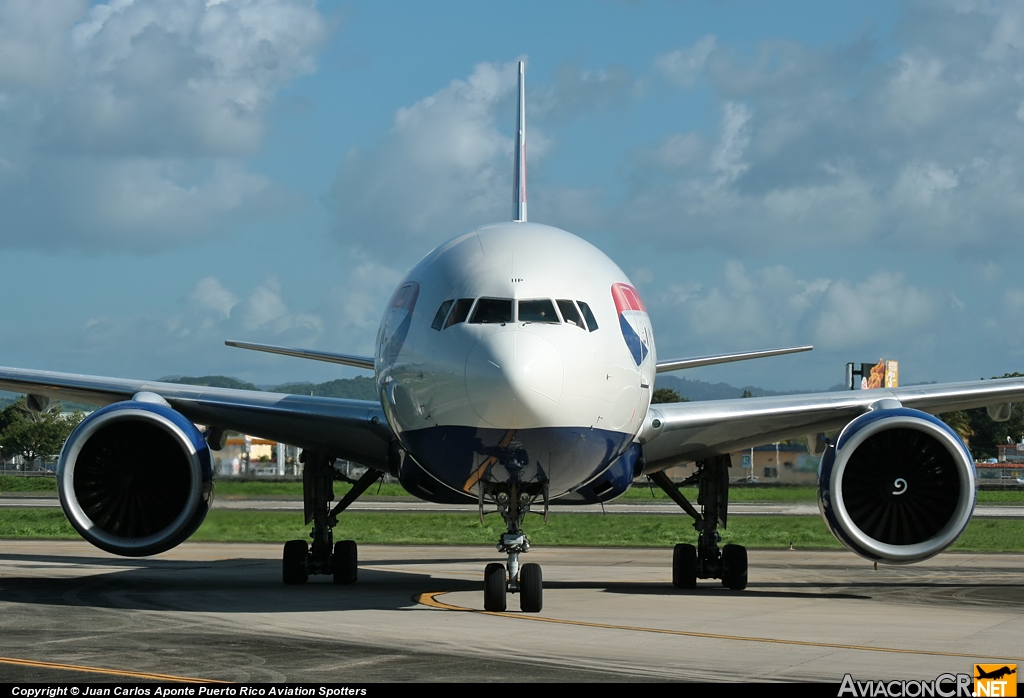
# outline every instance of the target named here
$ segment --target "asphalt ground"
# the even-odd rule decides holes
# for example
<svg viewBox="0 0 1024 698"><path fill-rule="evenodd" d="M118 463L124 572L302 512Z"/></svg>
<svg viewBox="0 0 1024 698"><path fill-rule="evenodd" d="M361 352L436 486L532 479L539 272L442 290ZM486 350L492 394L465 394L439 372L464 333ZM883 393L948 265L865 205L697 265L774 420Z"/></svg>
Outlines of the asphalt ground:
<svg viewBox="0 0 1024 698"><path fill-rule="evenodd" d="M839 681L846 672L858 679L933 679L942 673L971 672L973 663L1024 662L1024 555L947 553L917 565L878 567L845 552L751 551L749 589L735 593L708 579L692 591L670 586L671 549L534 548L523 560L543 565L546 603L541 614L518 613L516 596L510 596L507 614L482 612L483 565L501 558L488 547L418 546L360 546L360 582L342 587L321 576L300 587L281 584L279 545L187 543L154 558L118 558L78 541L0 541L0 682L196 679L236 681L568 681Z"/></svg>

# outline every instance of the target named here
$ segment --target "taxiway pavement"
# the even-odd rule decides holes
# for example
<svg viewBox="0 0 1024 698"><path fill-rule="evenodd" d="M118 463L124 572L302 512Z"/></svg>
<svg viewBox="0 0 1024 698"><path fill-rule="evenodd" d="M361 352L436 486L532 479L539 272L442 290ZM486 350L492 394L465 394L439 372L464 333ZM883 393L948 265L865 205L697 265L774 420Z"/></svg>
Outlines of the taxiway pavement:
<svg viewBox="0 0 1024 698"><path fill-rule="evenodd" d="M932 679L944 672L970 672L974 662L1024 662L1024 555L947 553L915 566L878 567L847 552L751 551L749 589L733 593L713 581L702 581L696 590L676 590L670 584L671 549L534 549L525 557L544 566L545 604L541 614L521 614L512 595L507 614L482 613L483 566L500 558L486 547L420 546L360 546L359 583L338 587L322 576L298 588L281 584L279 545L187 543L155 558L129 559L106 554L84 542L0 541L0 681L131 680L157 675L239 681L805 681L838 682L846 672L858 679Z"/></svg>

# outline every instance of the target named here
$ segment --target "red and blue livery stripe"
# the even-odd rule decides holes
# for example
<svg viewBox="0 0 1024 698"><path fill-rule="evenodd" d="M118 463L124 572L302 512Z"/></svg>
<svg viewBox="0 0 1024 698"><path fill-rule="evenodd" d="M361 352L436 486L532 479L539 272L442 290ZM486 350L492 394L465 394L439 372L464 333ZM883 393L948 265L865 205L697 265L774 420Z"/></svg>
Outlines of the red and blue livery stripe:
<svg viewBox="0 0 1024 698"><path fill-rule="evenodd" d="M619 318L620 328L626 344L635 362L639 367L646 358L649 352L648 342L649 338L646 329L646 309L635 288L625 283L616 283L611 285L611 292Z"/></svg>

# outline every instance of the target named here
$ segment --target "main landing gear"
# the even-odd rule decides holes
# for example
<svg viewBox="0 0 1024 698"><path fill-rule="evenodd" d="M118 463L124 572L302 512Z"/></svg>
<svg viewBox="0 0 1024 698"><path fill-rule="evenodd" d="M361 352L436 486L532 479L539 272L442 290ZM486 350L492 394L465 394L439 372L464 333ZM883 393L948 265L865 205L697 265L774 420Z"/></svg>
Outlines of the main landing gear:
<svg viewBox="0 0 1024 698"><path fill-rule="evenodd" d="M498 486L488 485L498 509L506 524L508 531L501 536L497 548L500 552L507 554L507 566L500 563L491 563L486 566L484 574L484 609L491 612L503 612L507 609L506 593L519 593L521 611L529 613L541 612L543 605L543 588L541 566L532 562L519 566L519 555L530 550L529 540L522 531L521 526L532 502L540 493L536 491L539 485L528 485L515 484ZM483 513L483 488L480 492L481 517Z"/></svg>
<svg viewBox="0 0 1024 698"><path fill-rule="evenodd" d="M676 544L673 554L673 585L678 588L692 589L696 587L697 579L718 578L728 589L741 590L747 586L747 552L743 546L728 544L719 549L720 536L716 527L726 528L727 516L730 456L723 455L696 462L698 472L677 486L662 472L651 474L650 479L660 487L687 513L694 519L694 527L698 532L698 545ZM702 507L701 513L680 493L680 488L696 483L698 490L697 503Z"/></svg>
<svg viewBox="0 0 1024 698"><path fill-rule="evenodd" d="M329 503L334 500L333 484L336 479L344 479L333 467L334 458L317 452L305 451L303 455L304 463L303 483L305 524L314 524L311 532L312 546L304 540L290 540L284 545L283 560L283 580L285 584L304 584L310 575L319 574L333 575L334 584L351 584L357 581L358 560L357 545L353 540L333 541L333 527L337 525L337 516L362 494L370 485L384 474L370 469L357 481L343 499L332 510Z"/></svg>

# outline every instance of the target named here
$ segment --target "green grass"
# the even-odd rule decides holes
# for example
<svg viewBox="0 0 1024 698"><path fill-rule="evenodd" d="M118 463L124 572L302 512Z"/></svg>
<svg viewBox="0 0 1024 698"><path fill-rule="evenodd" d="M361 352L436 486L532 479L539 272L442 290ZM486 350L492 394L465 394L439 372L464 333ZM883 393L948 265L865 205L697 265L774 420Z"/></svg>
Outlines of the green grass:
<svg viewBox="0 0 1024 698"><path fill-rule="evenodd" d="M729 491L730 501L747 502L816 502L817 492L816 486L768 486L764 487L732 486ZM620 497L618 501L655 500L669 500L668 496L660 488L638 483ZM682 493L692 502L696 502L696 488L683 488Z"/></svg>
<svg viewBox="0 0 1024 698"><path fill-rule="evenodd" d="M667 547L679 542L695 542L695 534L686 517L667 516L570 514L553 514L546 525L537 517L527 518L526 529L534 545L552 546ZM483 526L474 514L455 514L350 512L342 515L335 537L351 538L365 544L414 544L493 545L505 528L495 515L488 516ZM762 517L734 517L722 535L723 542L739 543L753 549L785 549L792 542L797 549L835 549L841 547L819 517L766 516ZM281 543L287 540L307 538L309 531L296 513L213 510L192 541ZM0 538L43 539L79 539L59 509L13 509L0 509ZM976 552L1024 552L1024 520L975 519L951 549Z"/></svg>
<svg viewBox="0 0 1024 698"><path fill-rule="evenodd" d="M215 481L215 496L219 497L244 499L251 498L289 496L297 498L302 498L302 483L294 481L244 481L225 479L220 479ZM410 496L398 483L374 483L364 495L397 496ZM351 488L351 484L339 482L334 485L335 497L340 498Z"/></svg>
<svg viewBox="0 0 1024 698"><path fill-rule="evenodd" d="M984 490L978 492L977 502L982 503L1017 504L1024 503L1024 490Z"/></svg>
<svg viewBox="0 0 1024 698"><path fill-rule="evenodd" d="M256 480L244 481L220 478L216 483L215 496L221 498L302 497L302 483L291 481ZM733 486L730 490L730 502L816 502L817 490L812 486L789 486L739 487ZM56 479L51 477L0 476L0 492L56 492ZM1024 504L1024 489L986 490L978 492L978 502L984 504ZM637 484L618 499L625 502L649 500L668 501L667 496L660 488ZM372 485L365 494L371 496L410 496L398 483L382 483ZM346 483L335 483L335 496L340 499L349 489L350 485ZM696 488L684 488L683 493L692 502L696 502Z"/></svg>
<svg viewBox="0 0 1024 698"><path fill-rule="evenodd" d="M56 492L56 478L43 476L22 476L0 475L0 492Z"/></svg>

